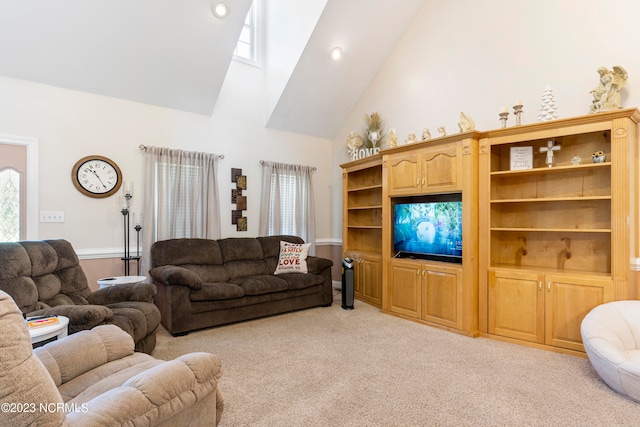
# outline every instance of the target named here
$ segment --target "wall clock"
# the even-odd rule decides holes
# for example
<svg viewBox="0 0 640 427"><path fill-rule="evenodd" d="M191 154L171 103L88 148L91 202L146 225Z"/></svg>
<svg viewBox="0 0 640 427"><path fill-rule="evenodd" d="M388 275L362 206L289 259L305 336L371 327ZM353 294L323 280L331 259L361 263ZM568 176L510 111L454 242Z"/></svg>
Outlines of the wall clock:
<svg viewBox="0 0 640 427"><path fill-rule="evenodd" d="M115 162L105 157L96 155L92 155L83 158L77 161L73 167L71 177L74 185L79 191L87 196L97 198L103 198L108 197L117 192L122 183L122 174L120 169Z"/></svg>

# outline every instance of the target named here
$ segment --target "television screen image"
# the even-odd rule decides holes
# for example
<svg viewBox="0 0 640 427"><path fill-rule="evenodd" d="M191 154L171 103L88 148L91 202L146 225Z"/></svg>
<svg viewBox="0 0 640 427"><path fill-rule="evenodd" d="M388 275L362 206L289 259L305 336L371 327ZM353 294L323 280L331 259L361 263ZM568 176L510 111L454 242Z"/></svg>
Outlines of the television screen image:
<svg viewBox="0 0 640 427"><path fill-rule="evenodd" d="M462 252L462 201L429 201L423 202L395 203L394 208L394 250L398 256L447 261L452 262L461 262Z"/></svg>

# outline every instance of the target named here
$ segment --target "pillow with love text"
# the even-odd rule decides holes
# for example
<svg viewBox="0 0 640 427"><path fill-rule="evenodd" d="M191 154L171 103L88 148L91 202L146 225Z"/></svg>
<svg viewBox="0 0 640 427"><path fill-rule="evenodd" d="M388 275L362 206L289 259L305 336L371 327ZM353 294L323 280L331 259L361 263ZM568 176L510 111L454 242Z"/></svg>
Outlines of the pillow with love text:
<svg viewBox="0 0 640 427"><path fill-rule="evenodd" d="M281 241L280 244L280 251L278 263L274 274L278 274L295 272L304 273L308 272L306 260L311 243L303 244L297 244Z"/></svg>

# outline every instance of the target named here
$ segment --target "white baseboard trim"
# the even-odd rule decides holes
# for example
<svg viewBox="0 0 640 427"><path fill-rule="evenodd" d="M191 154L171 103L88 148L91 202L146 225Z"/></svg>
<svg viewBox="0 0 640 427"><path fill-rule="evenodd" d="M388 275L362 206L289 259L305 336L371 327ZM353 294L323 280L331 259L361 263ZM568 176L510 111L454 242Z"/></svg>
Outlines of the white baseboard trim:
<svg viewBox="0 0 640 427"><path fill-rule="evenodd" d="M339 246L343 245L341 240L329 239L316 239L316 246Z"/></svg>
<svg viewBox="0 0 640 427"><path fill-rule="evenodd" d="M124 254L124 248L95 248L93 249L88 249L76 250L76 254L80 260L95 259L123 258ZM142 252L142 248L140 251Z"/></svg>
<svg viewBox="0 0 640 427"><path fill-rule="evenodd" d="M120 247L121 248L93 248L78 250L75 251L79 259L83 260L88 259L122 258L124 255L124 249ZM327 239L316 239L316 246L342 246L342 240ZM140 248L140 253L142 253L142 248ZM135 248L133 248L133 252L135 252Z"/></svg>

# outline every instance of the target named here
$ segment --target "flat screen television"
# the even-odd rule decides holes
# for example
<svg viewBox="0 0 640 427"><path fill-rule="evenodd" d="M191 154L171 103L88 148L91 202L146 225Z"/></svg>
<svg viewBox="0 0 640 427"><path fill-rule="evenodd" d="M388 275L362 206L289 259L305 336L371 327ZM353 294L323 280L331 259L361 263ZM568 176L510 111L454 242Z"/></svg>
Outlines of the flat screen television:
<svg viewBox="0 0 640 427"><path fill-rule="evenodd" d="M422 259L458 263L462 263L462 202L460 193L433 195L396 199L393 205L393 249L396 257Z"/></svg>

